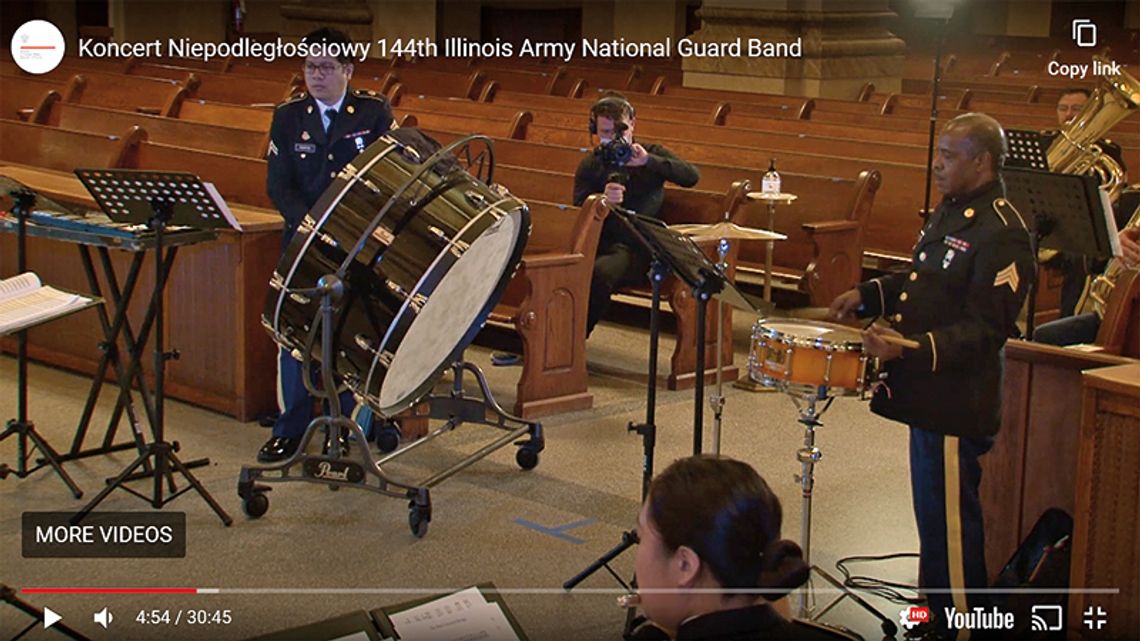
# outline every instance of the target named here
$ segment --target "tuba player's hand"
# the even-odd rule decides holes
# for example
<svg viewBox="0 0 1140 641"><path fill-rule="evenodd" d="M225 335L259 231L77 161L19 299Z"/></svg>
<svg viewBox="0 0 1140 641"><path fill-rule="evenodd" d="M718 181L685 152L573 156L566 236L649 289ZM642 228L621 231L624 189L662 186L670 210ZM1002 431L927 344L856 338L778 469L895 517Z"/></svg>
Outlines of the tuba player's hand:
<svg viewBox="0 0 1140 641"><path fill-rule="evenodd" d="M1134 268L1140 266L1140 227L1133 226L1124 229L1119 232L1119 239L1122 250L1122 257L1126 265L1130 268Z"/></svg>

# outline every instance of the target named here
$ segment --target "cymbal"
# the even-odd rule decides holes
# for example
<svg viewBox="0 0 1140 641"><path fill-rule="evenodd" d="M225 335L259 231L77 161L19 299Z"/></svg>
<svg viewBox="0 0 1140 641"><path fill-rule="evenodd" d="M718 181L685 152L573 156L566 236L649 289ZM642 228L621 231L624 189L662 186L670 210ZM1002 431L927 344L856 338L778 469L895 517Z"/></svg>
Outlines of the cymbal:
<svg viewBox="0 0 1140 641"><path fill-rule="evenodd" d="M783 240L787 238L784 234L741 226L727 221L722 221L714 224L681 224L669 226L671 229L680 233L697 238L726 239L755 240Z"/></svg>
<svg viewBox="0 0 1140 641"><path fill-rule="evenodd" d="M795 194L787 193L776 193L754 192L748 192L747 197L752 200L756 200L779 203L790 203L796 200L797 196Z"/></svg>

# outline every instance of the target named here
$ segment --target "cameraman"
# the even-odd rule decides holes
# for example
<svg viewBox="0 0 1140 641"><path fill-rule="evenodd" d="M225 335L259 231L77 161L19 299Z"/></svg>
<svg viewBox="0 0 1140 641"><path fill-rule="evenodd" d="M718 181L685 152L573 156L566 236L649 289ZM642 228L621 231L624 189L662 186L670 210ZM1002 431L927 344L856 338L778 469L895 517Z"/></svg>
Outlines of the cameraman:
<svg viewBox="0 0 1140 641"><path fill-rule="evenodd" d="M700 178L697 168L660 145L636 143L633 138L635 122L633 106L617 92L608 92L591 107L589 115L589 130L600 138L600 144L580 162L575 175L573 205L580 206L590 194L603 193L610 204L619 204L644 216L658 217L664 198L664 183L668 181L684 187L693 187ZM650 260L649 254L615 214L605 219L598 247L593 274L587 320L587 336L608 309L612 293L621 287L639 283L646 278Z"/></svg>

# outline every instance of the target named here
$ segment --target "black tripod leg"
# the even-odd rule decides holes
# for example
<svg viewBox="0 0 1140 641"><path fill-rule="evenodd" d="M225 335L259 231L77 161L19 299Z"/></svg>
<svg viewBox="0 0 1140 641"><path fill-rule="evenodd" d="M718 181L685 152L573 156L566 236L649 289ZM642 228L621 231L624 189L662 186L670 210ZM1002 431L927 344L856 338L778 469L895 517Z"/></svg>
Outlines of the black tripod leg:
<svg viewBox="0 0 1140 641"><path fill-rule="evenodd" d="M45 461L41 465L50 465L70 489L74 497L78 499L82 497L83 493L64 468L60 462L60 455L48 442L35 431L34 427L29 429L28 436L44 456Z"/></svg>
<svg viewBox="0 0 1140 641"><path fill-rule="evenodd" d="M196 477L192 473L184 463L172 452L169 456L169 462L172 468L181 474L185 479L213 510L227 527L232 524L232 519Z"/></svg>
<svg viewBox="0 0 1140 641"><path fill-rule="evenodd" d="M151 455L151 451L147 451L139 456L116 477L110 480L104 488L86 505L78 512L74 515L70 521L71 525L77 525L92 511L113 491L121 485L127 477L138 467L148 460Z"/></svg>
<svg viewBox="0 0 1140 641"><path fill-rule="evenodd" d="M563 584L564 590L571 590L583 580L603 567L607 567L609 562L618 556L627 549L638 542L638 537L635 531L627 531L622 534L622 539L620 543L597 559L581 572L570 579Z"/></svg>

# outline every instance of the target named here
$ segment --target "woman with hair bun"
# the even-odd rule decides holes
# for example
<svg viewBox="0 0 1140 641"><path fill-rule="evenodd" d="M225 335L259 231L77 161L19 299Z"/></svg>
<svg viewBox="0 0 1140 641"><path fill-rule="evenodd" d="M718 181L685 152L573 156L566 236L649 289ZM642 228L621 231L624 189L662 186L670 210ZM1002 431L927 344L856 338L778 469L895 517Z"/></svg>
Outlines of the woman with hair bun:
<svg viewBox="0 0 1140 641"><path fill-rule="evenodd" d="M725 458L694 457L677 460L653 480L638 520L639 545L635 562L639 603L650 623L636 631L632 638L641 640L670 639L681 640L842 639L852 638L812 624L786 619L770 604L805 582L810 572L797 543L779 538L782 518L781 504L766 483L749 464Z"/></svg>

